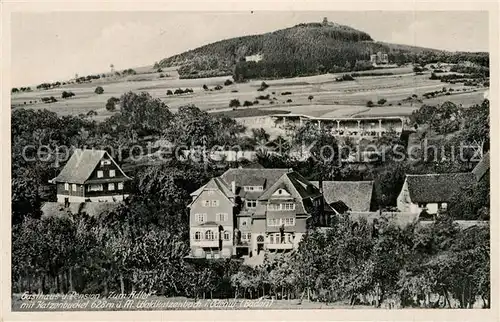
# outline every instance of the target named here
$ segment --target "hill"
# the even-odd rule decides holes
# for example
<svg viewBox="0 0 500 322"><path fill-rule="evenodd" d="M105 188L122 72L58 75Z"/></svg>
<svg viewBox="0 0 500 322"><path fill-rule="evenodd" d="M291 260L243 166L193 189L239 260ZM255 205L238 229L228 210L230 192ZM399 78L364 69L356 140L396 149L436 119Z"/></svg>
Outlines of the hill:
<svg viewBox="0 0 500 322"><path fill-rule="evenodd" d="M223 40L213 43L162 60L158 63L159 67L179 66L179 74L181 78L193 78L232 75L236 81L241 81L251 78L271 78L305 76L328 72L339 72L371 69L370 55L379 52L387 53L390 63L402 64L410 62L428 63L440 61L447 62L452 58L458 59L457 54L439 50L411 46L391 44L374 41L369 34L344 25L328 22L321 23L305 23L289 28L263 34L240 37ZM472 59L481 65L488 64L488 53L482 53L478 55L471 55ZM263 58L259 61L245 61L246 56L258 55Z"/></svg>

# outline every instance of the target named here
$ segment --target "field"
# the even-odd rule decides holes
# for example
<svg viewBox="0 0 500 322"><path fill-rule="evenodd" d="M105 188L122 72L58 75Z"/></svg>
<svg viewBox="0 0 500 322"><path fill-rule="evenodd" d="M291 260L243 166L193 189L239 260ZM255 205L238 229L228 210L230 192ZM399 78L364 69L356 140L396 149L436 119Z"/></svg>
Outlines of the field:
<svg viewBox="0 0 500 322"><path fill-rule="evenodd" d="M166 77L160 78L160 74L149 67L136 68L137 74L124 77L108 77L96 80L91 83L65 85L55 89L18 93L12 95L12 108L24 107L38 109L47 109L62 115L72 115L85 114L92 110L97 112L96 120L103 120L113 114L105 109L106 101L111 97L119 97L127 91L140 92L144 91L165 102L172 111L176 111L181 105L193 104L204 110L211 112L225 113L234 118L256 115L266 115L277 111L303 114L320 117L379 116L407 116L423 104L439 104L449 100L457 104L468 106L482 101L485 88L477 87L466 87L461 84L453 84L443 83L437 80L429 80L429 74L415 75L409 67L395 68L371 71L368 73L392 73L392 75L358 77L353 81L336 82L335 78L341 74L327 74L315 76L264 81L270 86L265 91L257 91L263 80L257 80L225 86L224 82L232 77L219 77L199 79L180 79L175 69L161 71ZM234 110L228 106L231 99L238 99L242 104L246 101L259 101L250 108L254 111L248 114L243 107ZM422 93L442 90L443 87L455 89L450 95L444 95L429 99L423 99ZM166 91L178 89L192 88L194 93L167 96ZM52 103L42 103L40 98L53 96L59 101ZM62 91L71 91L76 95L68 99L61 99ZM99 95L94 93L96 86L102 86L105 92ZM383 106L376 106L379 99L387 100ZM416 94L420 100L404 100ZM367 107L367 101L372 101L375 107ZM269 95L269 99L256 99L261 96ZM220 90L213 89L218 84L224 87ZM210 90L204 90L202 85L207 85ZM288 95L281 94L289 91Z"/></svg>

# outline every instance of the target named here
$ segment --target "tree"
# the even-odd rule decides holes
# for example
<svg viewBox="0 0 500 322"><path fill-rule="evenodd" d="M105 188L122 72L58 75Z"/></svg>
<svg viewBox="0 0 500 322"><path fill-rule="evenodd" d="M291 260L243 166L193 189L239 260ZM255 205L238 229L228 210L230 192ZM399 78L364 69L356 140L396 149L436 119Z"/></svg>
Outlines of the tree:
<svg viewBox="0 0 500 322"><path fill-rule="evenodd" d="M11 93L18 93L19 91L19 89L17 88L12 88Z"/></svg>
<svg viewBox="0 0 500 322"><path fill-rule="evenodd" d="M110 111L111 112L115 110L116 108L116 104L120 101L119 99L115 97L110 97L112 98L109 98L106 104L106 110Z"/></svg>
<svg viewBox="0 0 500 322"><path fill-rule="evenodd" d="M366 104L367 107L373 107L374 105L372 101L370 99Z"/></svg>
<svg viewBox="0 0 500 322"><path fill-rule="evenodd" d="M173 92L171 90L167 90L166 95L168 96L173 95Z"/></svg>
<svg viewBox="0 0 500 322"><path fill-rule="evenodd" d="M225 86L229 86L233 84L233 82L229 79L227 79L224 83Z"/></svg>
<svg viewBox="0 0 500 322"><path fill-rule="evenodd" d="M308 99L311 103L314 98L314 96L313 95L309 95L308 98Z"/></svg>
<svg viewBox="0 0 500 322"><path fill-rule="evenodd" d="M239 100L237 99L232 99L229 104L229 107L239 107L241 105Z"/></svg>
<svg viewBox="0 0 500 322"><path fill-rule="evenodd" d="M379 99L377 103L380 105L384 105L387 101L386 99L382 98L380 99Z"/></svg>
<svg viewBox="0 0 500 322"><path fill-rule="evenodd" d="M75 94L74 93L69 91L67 92L68 91L63 91L61 96L63 99L68 98L75 96Z"/></svg>
<svg viewBox="0 0 500 322"><path fill-rule="evenodd" d="M95 92L96 94L100 94L104 93L104 89L100 86L98 86L97 88L96 86Z"/></svg>
<svg viewBox="0 0 500 322"><path fill-rule="evenodd" d="M208 86L205 84L204 83L203 88L206 92L207 91L209 90Z"/></svg>
<svg viewBox="0 0 500 322"><path fill-rule="evenodd" d="M253 103L249 101L244 101L243 105L244 107L248 107L253 105Z"/></svg>

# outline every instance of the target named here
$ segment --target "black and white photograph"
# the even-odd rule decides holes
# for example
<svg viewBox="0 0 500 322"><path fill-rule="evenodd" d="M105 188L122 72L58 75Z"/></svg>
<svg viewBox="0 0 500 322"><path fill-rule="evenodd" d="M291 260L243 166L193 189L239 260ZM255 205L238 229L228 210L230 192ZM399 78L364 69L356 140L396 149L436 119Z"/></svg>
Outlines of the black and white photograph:
<svg viewBox="0 0 500 322"><path fill-rule="evenodd" d="M162 311L383 310L429 309L440 310L464 309L490 311L494 306L491 248L498 232L490 229L490 149L495 146L490 134L490 102L497 89L490 87L490 61L491 43L491 10L454 10L450 3L450 10L332 10L138 11L103 10L21 11L10 12L9 81L10 110L3 108L10 125L4 148L10 148L10 181L1 183L10 215L4 212L2 225L10 226L8 262L10 310L14 312Z"/></svg>

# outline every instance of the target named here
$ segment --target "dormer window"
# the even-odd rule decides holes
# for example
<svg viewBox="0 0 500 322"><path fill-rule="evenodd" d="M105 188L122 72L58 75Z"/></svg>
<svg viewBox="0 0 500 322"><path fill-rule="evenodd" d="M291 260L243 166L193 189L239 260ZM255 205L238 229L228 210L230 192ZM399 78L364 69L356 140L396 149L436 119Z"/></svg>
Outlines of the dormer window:
<svg viewBox="0 0 500 322"><path fill-rule="evenodd" d="M97 176L98 178L102 178L103 176L103 171L102 170L98 170L97 172Z"/></svg>
<svg viewBox="0 0 500 322"><path fill-rule="evenodd" d="M263 191L263 186L245 186L243 187L244 191Z"/></svg>
<svg viewBox="0 0 500 322"><path fill-rule="evenodd" d="M115 170L109 170L109 176L111 177L115 177L116 173L115 175Z"/></svg>
<svg viewBox="0 0 500 322"><path fill-rule="evenodd" d="M111 161L109 160L102 160L101 162L101 166L104 166L112 164L111 163Z"/></svg>

